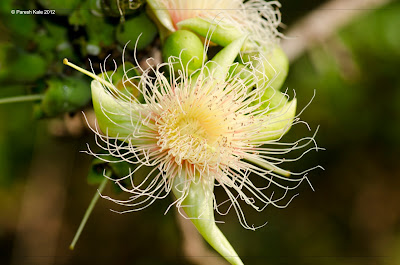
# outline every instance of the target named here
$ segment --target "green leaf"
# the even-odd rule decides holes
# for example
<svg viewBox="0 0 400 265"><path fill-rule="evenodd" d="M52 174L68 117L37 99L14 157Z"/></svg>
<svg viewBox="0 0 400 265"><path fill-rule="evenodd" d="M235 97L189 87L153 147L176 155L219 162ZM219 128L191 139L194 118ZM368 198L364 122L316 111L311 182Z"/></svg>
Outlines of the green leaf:
<svg viewBox="0 0 400 265"><path fill-rule="evenodd" d="M116 31L116 38L118 42L122 45L128 44L127 48L134 51L137 39L139 39L137 43L137 50L142 50L148 46L154 39L158 33L155 24L149 19L145 13L141 13L140 15L119 24Z"/></svg>

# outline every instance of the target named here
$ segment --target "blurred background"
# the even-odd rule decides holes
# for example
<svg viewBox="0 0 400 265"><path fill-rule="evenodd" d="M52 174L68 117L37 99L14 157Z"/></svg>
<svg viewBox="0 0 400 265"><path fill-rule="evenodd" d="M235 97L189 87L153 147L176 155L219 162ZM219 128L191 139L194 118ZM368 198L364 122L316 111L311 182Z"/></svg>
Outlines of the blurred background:
<svg viewBox="0 0 400 265"><path fill-rule="evenodd" d="M3 0L0 4L0 99L30 94L39 95L34 101L0 105L0 264L227 264L177 217L174 208L163 214L173 199L165 199L140 212L119 215L109 209L122 209L103 199L99 200L74 251L69 250L69 245L85 211L98 186L88 184L87 177L92 168L92 157L82 152L87 149L86 144L95 147L93 134L86 129L81 109L89 116L93 115L90 109L89 79L61 64L64 57L89 69L88 57L95 65L110 54L118 60L127 38L136 38L143 27L148 28L139 46L138 60L160 56L156 28L145 15L142 1L120 1L119 11L114 1L67 1L51 0L23 1ZM310 124L311 133L295 126L284 139L290 141L311 134L320 126L315 140L327 151L311 152L288 167L300 171L320 164L325 170L312 170L308 175L315 191L304 183L297 190L299 194L286 209L267 208L263 213L245 212L251 223L261 224L268 221L266 226L253 232L243 229L234 213L215 219L227 222L219 226L246 264L369 265L400 265L400 2L390 1L352 1L288 1L282 1L283 32L294 39L284 40L291 64L285 87L297 93L299 111L315 96L301 117ZM10 10L55 9L56 15L11 15ZM307 43L297 52L296 41ZM113 187L109 184L105 192L112 195ZM64 100L62 105L56 105L60 96ZM93 12L108 15L93 17Z"/></svg>

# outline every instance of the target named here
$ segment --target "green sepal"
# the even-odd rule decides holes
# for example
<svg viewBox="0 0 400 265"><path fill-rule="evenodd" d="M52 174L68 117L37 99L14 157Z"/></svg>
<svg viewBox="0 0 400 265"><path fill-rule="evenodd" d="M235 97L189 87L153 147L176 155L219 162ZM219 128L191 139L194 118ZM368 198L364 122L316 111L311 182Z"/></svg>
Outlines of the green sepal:
<svg viewBox="0 0 400 265"><path fill-rule="evenodd" d="M135 115L138 110L140 104L115 98L109 91L105 89L99 81L93 80L91 83L92 97L93 105L99 127L104 134L110 137L118 137L121 141L128 140L132 143L140 140L130 137L129 139L125 139L135 131L135 127L138 123L134 119Z"/></svg>
<svg viewBox="0 0 400 265"><path fill-rule="evenodd" d="M196 177L196 181L187 182L186 176L183 174L180 176L175 176L173 183L172 190L175 196L178 200L183 199L180 205L181 209L183 210L199 232L208 243L229 262L233 265L242 265L243 263L229 242L217 226L214 217L213 197L214 179L212 178L208 178ZM187 185L191 185L186 189L182 193L182 189Z"/></svg>
<svg viewBox="0 0 400 265"><path fill-rule="evenodd" d="M259 100L263 102L259 109L277 109L288 103L285 94L279 91L283 84L287 75L289 66L288 59L280 47L276 47L272 52L261 55L259 53L245 54L241 57L245 63L251 63L253 68L258 71L250 74L251 69L244 71L247 66L241 63L237 63L231 66L229 70L230 74L239 78L242 79L249 88L249 92L255 85L258 90L264 90L264 92L260 99L259 99L251 105L258 104Z"/></svg>
<svg viewBox="0 0 400 265"><path fill-rule="evenodd" d="M260 53L256 53L244 54L242 57L244 62L252 62L253 66L265 75L270 82L265 82L265 86L271 87L275 90L280 90L283 85L288 73L289 67L289 62L287 57L281 47L277 46L271 51L266 51L264 50ZM258 57L260 59L254 59Z"/></svg>
<svg viewBox="0 0 400 265"><path fill-rule="evenodd" d="M117 68L115 72L113 71L107 71L106 73L102 73L98 74L98 76L108 81L111 77L111 82L120 93L126 96L127 100L132 96L139 100L139 102L144 103L144 99L143 96L137 88L139 82L132 78L139 76L139 72L138 72L133 64L129 62L125 62L122 64Z"/></svg>
<svg viewBox="0 0 400 265"><path fill-rule="evenodd" d="M262 127L260 135L262 135L262 138L256 140L268 141L277 140L289 131L292 125L294 119L296 115L297 100L295 97L292 101L288 102L285 96L285 104L280 105L280 106L273 109L268 113L258 117L259 118L266 120ZM280 93L279 91L276 93Z"/></svg>
<svg viewBox="0 0 400 265"><path fill-rule="evenodd" d="M191 18L178 22L177 25L179 29L186 29L194 32L203 37L208 39L217 44L224 47L228 45L235 40L243 36L243 33L233 26L227 25L225 24L222 26L214 22L210 21L200 18ZM249 48L248 45L250 44L246 44L243 48L245 50Z"/></svg>
<svg viewBox="0 0 400 265"><path fill-rule="evenodd" d="M231 43L216 54L207 64L208 72L204 73L205 77L212 73L212 77L215 82L224 82L227 77L230 68L232 64L235 60L239 53L247 37L248 36L242 36Z"/></svg>

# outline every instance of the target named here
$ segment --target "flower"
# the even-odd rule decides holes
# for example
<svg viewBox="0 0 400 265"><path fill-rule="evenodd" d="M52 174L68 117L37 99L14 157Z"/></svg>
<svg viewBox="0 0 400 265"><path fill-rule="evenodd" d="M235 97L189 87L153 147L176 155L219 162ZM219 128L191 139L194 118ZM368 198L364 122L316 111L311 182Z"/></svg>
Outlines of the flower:
<svg viewBox="0 0 400 265"><path fill-rule="evenodd" d="M134 95L118 89L110 82L112 78L103 73L106 78L101 78L66 61L65 63L93 77L92 86L92 98L98 124L93 130L96 135L96 142L112 156L137 166L126 177L112 180L131 196L126 200L118 200L105 196L104 197L131 208L125 212L140 210L152 204L155 200L164 198L171 192L177 197L174 203L181 212L186 214L206 240L223 256L232 264L242 264L239 257L216 225L214 219L214 210L219 211L220 204L213 191L215 186L219 186L226 192L230 205L229 209L234 208L241 224L247 229L256 230L254 226L248 224L241 206L241 201L260 212L269 205L284 207L294 198L285 199L289 191L296 188L304 180L308 180L306 172L291 174L299 177L289 177L290 172L278 166L286 160L277 156L299 149L314 141L313 137L307 137L292 143L280 143L281 138L294 124L301 123L296 115L296 100L285 100L273 107L265 106L268 100L262 97L267 86L268 78L250 63L237 71L229 71L239 64L233 63L245 41L245 36L234 41L222 50L210 61L190 75L186 71L170 72L170 79L161 70L164 65L172 69L172 61L181 59L176 57L154 68L142 69L143 75L125 79L124 83L130 83L142 94L145 104L140 103ZM154 167L139 184L135 184L134 175L143 166ZM280 197L274 198L274 192L267 192L275 187L284 191ZM259 187L253 182L252 178L259 178L264 184ZM90 153L100 158L102 157L88 149ZM306 151L319 149L316 145ZM128 179L128 188L122 183Z"/></svg>
<svg viewBox="0 0 400 265"><path fill-rule="evenodd" d="M254 67L259 69L269 80L274 80L267 85L274 90L264 90L268 94L264 97L269 98L271 94L275 94L279 101L282 97L278 91L282 86L288 73L289 63L286 55L279 46L280 39L283 35L277 30L281 22L281 16L278 8L282 5L277 1L252 0L244 2L241 0L234 0L230 1L222 0L192 1L170 0L147 0L155 17L155 21L158 26L162 39L167 38L165 45L169 42L169 38L177 39L177 31L186 30L191 31L215 44L225 47L235 40L244 35L248 37L241 49L241 60L244 62L251 62ZM173 50L163 48L163 54L179 56L179 54ZM201 52L189 46L184 49L191 54L200 54ZM183 37L181 41L173 41L176 43L184 43L185 39Z"/></svg>
<svg viewBox="0 0 400 265"><path fill-rule="evenodd" d="M241 0L215 0L197 1L191 0L187 1L183 0L147 0L154 14L159 25L171 32L184 28L188 28L220 45L225 46L242 35L248 35L249 41L252 45L245 45L244 48L250 48L254 49L262 47L264 49L273 50L282 35L277 29L281 22L281 16L278 8L282 5L277 1L252 0L244 2ZM214 24L214 28L209 26Z"/></svg>

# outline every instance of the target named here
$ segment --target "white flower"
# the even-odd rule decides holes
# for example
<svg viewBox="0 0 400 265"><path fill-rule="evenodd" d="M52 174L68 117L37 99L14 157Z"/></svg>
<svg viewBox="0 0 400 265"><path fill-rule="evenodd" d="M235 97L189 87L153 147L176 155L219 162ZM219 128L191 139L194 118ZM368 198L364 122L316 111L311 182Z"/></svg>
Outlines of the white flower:
<svg viewBox="0 0 400 265"><path fill-rule="evenodd" d="M314 136L304 138L292 143L282 143L281 138L293 125L303 123L296 115L296 99L289 101L285 93L281 101L273 107L268 103L271 98L265 98L265 89L272 89L268 84L271 80L250 62L238 71L231 70L239 64L232 64L247 38L243 37L234 41L222 50L211 60L190 75L185 71L173 72L172 61L181 62L180 58L172 58L166 63L144 70L141 76L125 78L124 82L135 86L144 98L144 104L127 91L120 91L110 81L111 77L103 79L66 61L65 63L93 77L92 85L92 100L99 127L93 128L98 145L110 155L136 166L127 176L112 180L128 193L130 197L124 201L102 196L119 204L129 206L125 212L138 211L152 204L155 200L164 198L172 191L176 198L175 204L183 215L184 211L207 241L232 264L242 264L241 260L217 227L214 220L214 211L225 214L220 208L228 205L228 210L234 208L241 224L248 229L255 230L254 225L249 225L242 210L242 201L259 212L269 205L285 208L295 195L288 193L307 179L307 173L310 169L300 173L293 173L279 167L281 163L298 160L305 152L321 149L315 145L307 148L299 158L286 159L282 157L291 151L304 148L311 143L315 143ZM154 168L138 184L134 177L135 173L145 166ZM214 186L220 187L227 193L227 199L221 200L214 195ZM170 78L166 76L162 70L164 66L168 66ZM274 197L274 193L277 189L282 191L278 197ZM89 149L90 154L101 157Z"/></svg>
<svg viewBox="0 0 400 265"><path fill-rule="evenodd" d="M280 156L315 142L313 137L305 137L293 143L280 143L281 138L294 124L303 123L295 114L296 108L296 99L289 101L284 97L285 101L274 108L261 108L269 100L260 98L267 86L261 82L268 82L268 78L260 79L260 72L248 70L253 68L250 64L235 75L229 74L228 70L231 65L223 66L214 61L210 61L200 69L190 76L181 71L176 77L172 71L169 80L160 69L170 62L145 70L141 76L124 81L139 84L137 88L144 96L145 104L140 104L135 97L117 89L109 82L96 77L92 84L92 95L99 128L94 128L99 145L111 155L138 166L126 178L132 178L133 174L143 166L155 167L153 171L145 177L142 184L126 188L121 183L121 188L133 195L126 201L115 202L133 207L130 211L143 209L159 198L164 198L173 188L174 179L178 177L184 178L186 184L181 189L183 196L176 200L178 208L186 195L191 182L215 180L215 184L222 187L226 192L243 226L249 229L255 228L247 224L239 202L243 201L260 212L270 204L280 208L286 206L287 201L281 206L287 193L277 199L268 194L266 187L275 187L288 191L297 187L302 181L307 179L305 172L297 173L290 172L279 167L281 163L291 161ZM253 184L252 178L262 178L265 184L260 188ZM304 152L320 149L316 146L308 149ZM245 72L247 77L244 81L240 76ZM123 179L117 179L115 183L120 184ZM218 203L213 206L218 210ZM288 175L300 176L294 178Z"/></svg>
<svg viewBox="0 0 400 265"><path fill-rule="evenodd" d="M215 34L218 35L218 30L215 32L208 32L214 28L209 26L213 24L221 29L225 29L223 38L230 40L219 42L218 37L208 36L211 40L223 46L225 46L235 39L243 35L248 35L250 44L246 45L247 49L254 50L261 47L262 49L272 51L279 42L279 38L283 36L277 29L281 22L281 16L278 8L282 5L277 1L252 0L244 2L241 0L207 0L203 1L195 0L147 0L156 17L162 26L172 32L178 29L188 28L203 36ZM208 21L208 25L203 23Z"/></svg>

